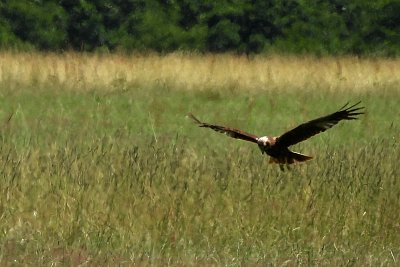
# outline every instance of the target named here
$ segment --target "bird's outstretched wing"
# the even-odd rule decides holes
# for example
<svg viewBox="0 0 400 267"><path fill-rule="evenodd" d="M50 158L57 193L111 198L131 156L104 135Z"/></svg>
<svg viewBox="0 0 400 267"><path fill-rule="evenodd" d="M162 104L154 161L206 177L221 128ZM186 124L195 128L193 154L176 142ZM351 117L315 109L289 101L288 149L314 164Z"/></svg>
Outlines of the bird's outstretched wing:
<svg viewBox="0 0 400 267"><path fill-rule="evenodd" d="M257 139L258 137L252 134L244 132L244 131L237 129L223 126L215 125L207 123L202 122L196 118L193 114L192 115L191 113L187 115L200 127L210 128L215 131L226 134L227 135L233 138L240 139L252 142L257 143Z"/></svg>
<svg viewBox="0 0 400 267"><path fill-rule="evenodd" d="M295 144L305 140L319 133L323 132L332 127L338 123L342 120L353 120L358 118L356 116L363 114L362 110L365 107L357 107L362 101L348 107L348 103L338 110L338 111L326 116L318 118L302 124L278 137L276 144L282 146L287 147Z"/></svg>

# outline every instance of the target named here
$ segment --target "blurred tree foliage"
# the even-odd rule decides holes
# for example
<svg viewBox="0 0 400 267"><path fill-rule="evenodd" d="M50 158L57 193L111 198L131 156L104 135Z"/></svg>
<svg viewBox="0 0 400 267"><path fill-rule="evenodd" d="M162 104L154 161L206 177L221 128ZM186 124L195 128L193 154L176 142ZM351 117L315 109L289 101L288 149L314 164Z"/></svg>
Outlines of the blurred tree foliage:
<svg viewBox="0 0 400 267"><path fill-rule="evenodd" d="M54 51L70 50L87 51L101 50L112 51L152 51L165 52L181 50L220 52L231 51L241 53L256 53L265 52L327 54L333 55L344 54L395 56L400 54L400 0L377 0L373 1L357 0L332 0L328 1L316 0L223 0L217 1L171 0L5 0L0 0L0 47L5 48L49 50Z"/></svg>

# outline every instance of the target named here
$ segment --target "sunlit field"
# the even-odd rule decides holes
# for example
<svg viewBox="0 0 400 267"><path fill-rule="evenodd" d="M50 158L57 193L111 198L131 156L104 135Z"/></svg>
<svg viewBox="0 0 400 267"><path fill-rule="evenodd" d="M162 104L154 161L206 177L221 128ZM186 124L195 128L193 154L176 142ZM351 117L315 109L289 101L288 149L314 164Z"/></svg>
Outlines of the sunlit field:
<svg viewBox="0 0 400 267"><path fill-rule="evenodd" d="M400 59L321 58L270 56L247 57L230 55L169 54L164 56L150 55L132 55L50 54L1 52L0 57L0 219L0 266L130 266L134 265L179 266L267 266L329 265L334 266L397 266L400 261L400 143ZM198 128L186 116L190 111L204 121L235 127L259 135L278 135L303 122L335 111L349 101L353 103L361 101L367 111L359 120L343 122L328 131L294 147L293 150L316 157L311 161L281 171L278 166L269 164L269 157L262 156L256 145L233 139L207 129Z"/></svg>
<svg viewBox="0 0 400 267"><path fill-rule="evenodd" d="M299 57L289 56L261 56L253 57L225 55L210 55L176 53L163 56L153 55L102 55L67 53L61 55L57 54L23 53L0 52L0 80L2 84L10 82L9 87L17 81L16 87L48 84L67 89L80 91L85 90L122 91L131 87L141 88L158 87L167 87L175 90L214 91L225 90L242 92L244 90L253 92L288 89L315 90L331 91L336 92L340 90L362 92L394 88L399 90L398 86L400 82L400 59L362 59L354 57L330 58Z"/></svg>

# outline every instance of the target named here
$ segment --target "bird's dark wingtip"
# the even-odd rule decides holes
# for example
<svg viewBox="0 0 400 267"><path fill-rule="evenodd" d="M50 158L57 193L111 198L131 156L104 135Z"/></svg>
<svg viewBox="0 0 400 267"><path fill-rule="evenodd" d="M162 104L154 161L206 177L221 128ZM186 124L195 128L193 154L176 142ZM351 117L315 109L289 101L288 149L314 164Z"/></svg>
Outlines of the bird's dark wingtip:
<svg viewBox="0 0 400 267"><path fill-rule="evenodd" d="M357 119L357 118L353 116L357 116L360 115L365 114L364 110L366 108L363 106L357 106L362 102L360 101L350 106L348 106L348 103L340 109L340 112L346 112L347 114L348 119Z"/></svg>
<svg viewBox="0 0 400 267"><path fill-rule="evenodd" d="M188 117L195 123L201 126L202 125L204 124L191 113L188 113L187 116Z"/></svg>
<svg viewBox="0 0 400 267"><path fill-rule="evenodd" d="M13 112L11 112L7 118L6 123L10 122L13 117L15 113Z"/></svg>
<svg viewBox="0 0 400 267"><path fill-rule="evenodd" d="M346 109L350 110L354 108L356 109L356 111L358 109L362 109L365 107L359 107L358 108L357 106L362 102L360 101L356 103L348 108ZM357 108L356 108L354 107L357 107Z"/></svg>
<svg viewBox="0 0 400 267"><path fill-rule="evenodd" d="M345 105L343 105L339 110L339 111L346 110L344 109L348 106L349 102L346 102Z"/></svg>
<svg viewBox="0 0 400 267"><path fill-rule="evenodd" d="M354 120L358 119L357 115L358 116L366 113L364 111L365 107L363 106L357 106L362 102L360 101L348 107L346 106L340 110L340 112L344 112L345 116L345 119L350 120Z"/></svg>
<svg viewBox="0 0 400 267"><path fill-rule="evenodd" d="M342 111L355 111L366 108L364 107L356 107L363 101L358 101L358 102L350 106L348 106L349 104L349 102L348 102L338 110Z"/></svg>

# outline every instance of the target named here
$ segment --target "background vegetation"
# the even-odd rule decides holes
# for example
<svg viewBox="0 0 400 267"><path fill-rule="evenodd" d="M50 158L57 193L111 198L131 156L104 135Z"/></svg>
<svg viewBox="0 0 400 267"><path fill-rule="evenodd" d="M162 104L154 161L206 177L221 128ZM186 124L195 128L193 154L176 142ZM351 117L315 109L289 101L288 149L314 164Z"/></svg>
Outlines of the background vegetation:
<svg viewBox="0 0 400 267"><path fill-rule="evenodd" d="M400 258L400 182L399 159L399 61L386 59L363 60L355 58L265 57L248 58L231 56L171 54L164 56L132 57L77 54L0 53L0 151L0 265L122 265L275 265L287 266L308 265L343 265L382 266L397 265ZM299 151L315 156L314 160L282 172L261 155L257 147L195 126L184 116L191 111L204 120L238 127L257 134L279 134L301 122L335 110L346 102L362 100L367 112L360 120L342 123L325 133L295 147Z"/></svg>
<svg viewBox="0 0 400 267"><path fill-rule="evenodd" d="M23 0L2 0L0 4L0 47L5 48L50 50L55 51L67 50L90 51L96 50L143 51L169 52L179 50L185 50L205 52L221 52L232 51L240 53L253 53L266 52L328 54L335 55L347 54L391 56L400 54L400 2L396 0L384 0L366 1L362 0L306 1L292 0L252 1L243 0L229 1L205 1L183 0L172 1L156 0L116 0L80 1L49 0L45 1Z"/></svg>

